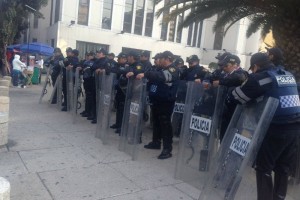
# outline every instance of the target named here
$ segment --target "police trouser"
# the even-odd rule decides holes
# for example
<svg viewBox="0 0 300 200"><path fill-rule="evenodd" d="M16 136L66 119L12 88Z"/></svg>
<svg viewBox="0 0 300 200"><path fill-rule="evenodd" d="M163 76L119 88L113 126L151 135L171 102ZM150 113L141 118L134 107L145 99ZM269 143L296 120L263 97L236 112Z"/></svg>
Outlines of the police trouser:
<svg viewBox="0 0 300 200"><path fill-rule="evenodd" d="M300 123L298 124L287 124L277 125L271 124L265 137L257 156L256 160L257 192L258 200L281 200L285 198L287 191L288 181L288 177L290 173L293 166L293 162L296 158L297 139L300 134ZM274 186L272 179L272 171L275 171Z"/></svg>
<svg viewBox="0 0 300 200"><path fill-rule="evenodd" d="M171 151L172 149L173 138L173 134L171 122L171 116L173 111L174 103L175 102L157 102L159 103L154 103L152 107L153 121L153 136L152 141L155 142L160 142L162 138L163 142L163 148Z"/></svg>
<svg viewBox="0 0 300 200"><path fill-rule="evenodd" d="M95 85L94 78L85 78L84 81L83 85L84 87L86 99L85 102L85 110L86 112L89 116L92 115L92 104L94 103L93 100L93 92L95 89Z"/></svg>
<svg viewBox="0 0 300 200"><path fill-rule="evenodd" d="M63 98L64 100L62 105L65 106L67 106L67 79L65 73L63 76L62 82L62 86Z"/></svg>
<svg viewBox="0 0 300 200"><path fill-rule="evenodd" d="M53 74L52 72L51 77L53 87L54 86L56 82L57 78L59 74ZM54 95L52 101L52 102L56 102L57 100L57 89L55 89ZM47 79L46 81L48 81Z"/></svg>
<svg viewBox="0 0 300 200"><path fill-rule="evenodd" d="M124 110L125 102L125 95L123 94L119 94L119 93L118 91L115 97L116 107L116 125L117 127L121 127L122 126L122 122Z"/></svg>

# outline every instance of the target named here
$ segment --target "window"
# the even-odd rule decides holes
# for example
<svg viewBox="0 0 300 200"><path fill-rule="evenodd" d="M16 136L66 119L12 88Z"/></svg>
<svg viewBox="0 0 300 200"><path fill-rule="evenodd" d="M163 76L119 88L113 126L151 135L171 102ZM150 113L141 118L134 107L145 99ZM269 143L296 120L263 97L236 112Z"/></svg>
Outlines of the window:
<svg viewBox="0 0 300 200"><path fill-rule="evenodd" d="M55 23L59 21L60 17L60 0L56 0L55 9L55 17L54 21Z"/></svg>
<svg viewBox="0 0 300 200"><path fill-rule="evenodd" d="M51 47L55 47L55 39L51 39Z"/></svg>
<svg viewBox="0 0 300 200"><path fill-rule="evenodd" d="M81 25L88 25L89 12L89 8L90 2L89 0L79 0L78 15L78 21L77 23Z"/></svg>
<svg viewBox="0 0 300 200"><path fill-rule="evenodd" d="M143 0L137 0L136 5L136 12L135 23L134 34L142 35L142 31L144 16L144 11L145 7L144 9L145 1Z"/></svg>
<svg viewBox="0 0 300 200"><path fill-rule="evenodd" d="M54 0L51 0L51 5L50 18L50 27L52 24L53 16L53 12Z"/></svg>
<svg viewBox="0 0 300 200"><path fill-rule="evenodd" d="M35 15L34 15L33 28L36 28L34 29L38 28L38 17Z"/></svg>
<svg viewBox="0 0 300 200"><path fill-rule="evenodd" d="M129 33L131 33L132 22L133 14L133 0L126 0L125 5L124 21L123 26L123 31Z"/></svg>
<svg viewBox="0 0 300 200"><path fill-rule="evenodd" d="M220 27L216 28L215 34L214 45L214 50L221 50L222 48L223 39L224 33L224 27ZM219 16L218 14L218 18L219 20Z"/></svg>
<svg viewBox="0 0 300 200"><path fill-rule="evenodd" d="M147 8L146 13L147 11L146 17L145 32L145 36L147 36L151 37L152 35L153 26L154 12L154 3L153 1L155 0L148 0Z"/></svg>
<svg viewBox="0 0 300 200"><path fill-rule="evenodd" d="M190 24L189 27L188 34L187 45L191 45L192 40L193 28L193 24Z"/></svg>
<svg viewBox="0 0 300 200"><path fill-rule="evenodd" d="M193 33L194 37L193 35L193 41L192 46L194 46L195 48L197 40L198 26L199 23L197 23L199 22L195 23L194 30L194 35Z"/></svg>
<svg viewBox="0 0 300 200"><path fill-rule="evenodd" d="M166 40L167 39L168 23L164 21L165 17L167 17L168 13L169 15L169 10L165 10L163 13L162 29L161 30L161 38L162 40ZM164 4L166 5L171 2L169 1L171 0L165 0Z"/></svg>
<svg viewBox="0 0 300 200"><path fill-rule="evenodd" d="M200 48L201 44L202 34L203 26L203 22L202 20L199 24L198 39L197 47Z"/></svg>
<svg viewBox="0 0 300 200"><path fill-rule="evenodd" d="M113 0L104 0L103 3L103 9L102 24L102 28L105 29L111 29L112 18L113 4Z"/></svg>
<svg viewBox="0 0 300 200"><path fill-rule="evenodd" d="M108 45L102 44L92 43L80 41L76 41L76 48L79 52L79 56L80 58L84 58L86 52L92 51L97 52L95 51L101 48L103 48L108 51L109 47Z"/></svg>
<svg viewBox="0 0 300 200"><path fill-rule="evenodd" d="M32 42L37 42L37 38L32 38Z"/></svg>
<svg viewBox="0 0 300 200"><path fill-rule="evenodd" d="M182 30L177 29L176 41L177 43L181 43L182 34ZM183 13L179 15L178 18L178 27L183 23L183 19L184 17Z"/></svg>

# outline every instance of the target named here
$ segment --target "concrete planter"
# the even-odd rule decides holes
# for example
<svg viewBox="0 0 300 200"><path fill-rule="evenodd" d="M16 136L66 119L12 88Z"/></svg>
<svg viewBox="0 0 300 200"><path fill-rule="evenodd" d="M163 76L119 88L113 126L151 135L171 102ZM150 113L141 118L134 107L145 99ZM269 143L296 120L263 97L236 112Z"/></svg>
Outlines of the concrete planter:
<svg viewBox="0 0 300 200"><path fill-rule="evenodd" d="M4 112L0 112L0 146L6 145L8 141L8 113ZM0 200L1 198L1 192L0 194Z"/></svg>
<svg viewBox="0 0 300 200"><path fill-rule="evenodd" d="M0 96L0 112L10 113L9 112L9 106L10 98L6 96Z"/></svg>
<svg viewBox="0 0 300 200"><path fill-rule="evenodd" d="M9 96L9 87L7 86L0 86L0 96L10 97Z"/></svg>
<svg viewBox="0 0 300 200"><path fill-rule="evenodd" d="M5 178L1 177L0 178L0 200L10 200L10 184Z"/></svg>

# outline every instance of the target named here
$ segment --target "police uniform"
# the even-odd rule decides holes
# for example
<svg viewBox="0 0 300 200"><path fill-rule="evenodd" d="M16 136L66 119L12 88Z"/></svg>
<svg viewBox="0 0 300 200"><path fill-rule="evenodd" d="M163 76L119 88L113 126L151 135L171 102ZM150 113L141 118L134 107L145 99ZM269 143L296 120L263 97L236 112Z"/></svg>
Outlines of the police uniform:
<svg viewBox="0 0 300 200"><path fill-rule="evenodd" d="M241 86L233 90L232 97L241 103L245 103L263 95L269 97L273 97L279 99L279 104L263 142L256 159L256 168L258 200L262 200L271 199L275 200L284 199L286 195L288 182L288 177L291 171L293 162L295 159L296 142L300 135L300 101L294 76L290 73L267 62L268 58L265 54L257 53L252 56L251 61L251 65L261 63L258 71L253 74L250 74L247 81ZM272 171L275 171L274 184L273 186Z"/></svg>
<svg viewBox="0 0 300 200"><path fill-rule="evenodd" d="M110 127L110 128L117 129L116 132L116 133L120 133L121 128L124 109L125 104L126 92L127 84L128 80L126 77L126 73L127 73L129 69L129 65L126 63L123 64L117 63L115 67L111 69L111 72L116 74L116 77L117 81L115 85L116 95L115 94L116 112L116 123L111 126ZM126 55L122 53L120 53L118 57L126 57Z"/></svg>
<svg viewBox="0 0 300 200"><path fill-rule="evenodd" d="M104 71L108 74L110 71L110 64L107 57L101 57L103 58L96 59L92 66L92 70L94 74L96 70L99 69L106 70ZM88 118L88 120L92 120L93 125L94 124L97 123L97 119L96 102L96 89L93 89L92 93L91 102L91 114ZM94 84L95 86L95 81ZM96 74L95 75L96 77Z"/></svg>
<svg viewBox="0 0 300 200"><path fill-rule="evenodd" d="M92 67L95 61L95 59L90 59L92 60L86 60L83 64L82 68L82 73L84 82L83 84L85 92L86 99L85 102L85 110L82 114L83 117L89 117L92 113L91 106L93 102L92 97L93 99L93 92L96 90L95 85L95 79Z"/></svg>
<svg viewBox="0 0 300 200"><path fill-rule="evenodd" d="M50 61L50 63L53 67L52 69L51 78L53 86L55 85L57 78L60 74L62 69L62 67L60 63L63 62L64 58L63 55L59 55L61 56L55 56L53 60ZM57 102L57 92L55 92L51 103L54 104L58 103Z"/></svg>
<svg viewBox="0 0 300 200"><path fill-rule="evenodd" d="M171 121L171 117L176 98L176 94L178 86L179 76L179 70L172 64L164 68L157 68L157 70L145 72L144 77L148 79L150 83L149 97L152 104L153 126L153 135L152 142L145 146L145 148L152 149L160 149L161 140L163 140L163 149L162 154L157 158L162 159L171 157L173 137Z"/></svg>
<svg viewBox="0 0 300 200"><path fill-rule="evenodd" d="M79 65L80 61L79 63L78 55L74 56L69 56L65 58L64 62L63 75L63 91L64 101L62 111L67 111L67 77L66 79L67 72L66 67L70 65L74 67L72 67L72 72L73 84L75 81L75 73L76 69ZM75 49L71 51L77 52L75 53L78 54L78 50Z"/></svg>

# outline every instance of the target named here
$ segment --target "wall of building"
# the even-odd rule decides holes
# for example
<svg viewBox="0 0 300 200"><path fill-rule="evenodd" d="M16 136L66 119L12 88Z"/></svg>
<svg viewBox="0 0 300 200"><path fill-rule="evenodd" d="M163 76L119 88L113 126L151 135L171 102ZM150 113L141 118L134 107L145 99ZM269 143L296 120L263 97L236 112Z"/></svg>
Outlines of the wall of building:
<svg viewBox="0 0 300 200"><path fill-rule="evenodd" d="M165 41L160 40L161 30L161 24L162 16L154 19L152 37L148 37L144 36L127 33L121 34L123 27L125 4L125 0L114 1L112 21L112 25L111 30L102 29L102 12L103 0L90 0L90 7L88 25L81 25L77 24L78 18L78 12L79 0L65 0L61 1L61 12L60 21L51 26L49 24L51 0L50 0L48 6L42 10L45 14L45 20L40 20L39 26L39 30L32 30L32 37L37 37L39 42L45 42L49 44L53 38L55 41L55 45L63 49L69 47L76 48L76 41L80 41L92 43L104 44L109 46L109 51L117 54L122 51L122 47L147 50L151 51L151 57L157 53L166 50L171 50L174 54L179 55L185 60L189 55L196 54L201 58L201 63L207 65L211 62L216 61L215 56L219 53L223 53L224 50L238 55L242 61L241 66L248 66L250 54L258 51L260 40L260 34L256 33L248 39L246 37L246 31L249 21L246 19L241 20L232 26L224 37L221 50L214 50L215 33L213 31L213 27L216 17L205 20L203 24L201 43L200 48L192 47L187 44L188 32L188 28L184 28L182 32L182 42L180 43ZM162 3L155 7L155 12L163 5ZM75 24L71 24L71 21L75 21Z"/></svg>

